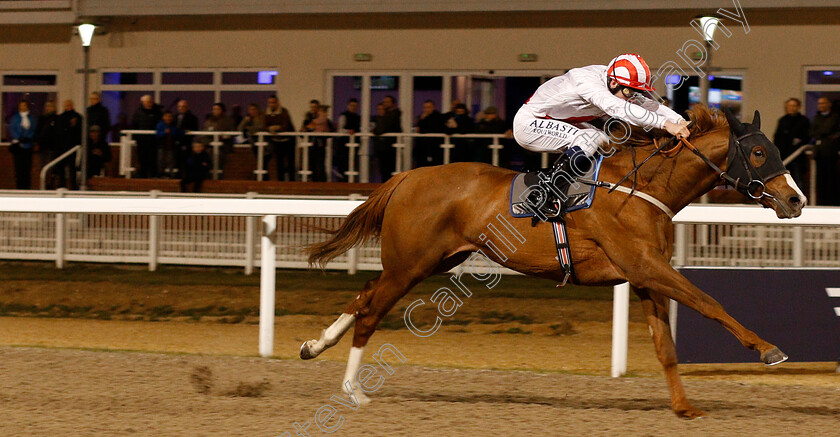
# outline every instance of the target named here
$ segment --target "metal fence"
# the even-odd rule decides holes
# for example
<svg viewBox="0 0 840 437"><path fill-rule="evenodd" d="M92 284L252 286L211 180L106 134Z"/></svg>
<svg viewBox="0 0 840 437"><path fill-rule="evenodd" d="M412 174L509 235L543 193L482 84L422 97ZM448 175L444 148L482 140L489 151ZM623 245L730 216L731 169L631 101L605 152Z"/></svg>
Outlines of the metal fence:
<svg viewBox="0 0 840 437"><path fill-rule="evenodd" d="M243 267L249 275L260 262L258 217L236 216L157 215L69 213L0 213L0 259L40 260L55 261L60 268L67 261L149 264L150 270L155 270L159 264L169 264ZM326 239L328 235L319 229L335 229L343 223L344 217L302 217L280 216L277 221L277 266L283 268L307 268L308 264L299 247ZM373 242L336 258L328 268L353 271L357 269L372 270L381 269L378 246ZM128 197L185 198L198 196L173 193L100 193L90 192L82 193L61 190L25 192L25 196L100 197L105 201L110 197ZM244 195L215 195L214 198L315 199L354 199L362 196L267 196L248 194ZM0 191L1 196L24 196L20 191Z"/></svg>
<svg viewBox="0 0 840 437"><path fill-rule="evenodd" d="M344 133L284 132L279 133L259 132L252 146L256 148L257 163L254 172L257 181L265 180L268 172L263 170L265 158L272 152L266 149L270 144L272 138L290 137L296 141L296 166L300 181L309 181L314 173L313 168L317 165L324 165L326 169L331 169L335 163L333 152L332 141L341 138L343 146L348 148L346 168L344 172L348 182L369 182L371 163L371 141L376 135L369 133L348 134ZM490 152L489 164L498 166L500 162L500 152L504 147L502 143L509 138L504 134L441 134L387 133L377 137L394 139L394 174L411 169L413 143L417 138L439 139L443 164L451 163L451 152L457 142L468 140L481 142ZM129 178L136 169L132 167L132 150L136 147L137 137L156 134L151 130L122 130L120 142L119 174ZM210 138L211 155L213 163L212 176L216 180L221 174L220 163L224 140L233 141L233 137L240 137L241 132L231 131L189 131L188 135L205 136ZM310 150L318 137L326 141L324 163L310 162ZM541 153L541 167L548 167L549 153ZM234 146L250 148L251 144L241 143ZM332 181L332 172L326 171L328 181Z"/></svg>
<svg viewBox="0 0 840 437"><path fill-rule="evenodd" d="M55 261L60 268L68 261L148 264L153 271L160 264L170 264L243 267L250 274L260 261L258 218L240 216L136 215L73 213L0 213L0 259L14 259ZM840 228L833 226L792 226L780 225L711 224L677 224L674 264L683 266L840 267ZM306 259L299 247L326 239L328 235L320 229L335 229L343 223L343 217L282 216L277 219L276 252L277 266L283 268L308 268ZM348 271L381 269L379 247L375 241L337 257L327 268ZM0 196L76 197L119 198L189 198L197 195L172 193L81 193L61 190L57 191L0 191ZM265 196L249 195L201 195L212 198L267 198L364 199L360 196Z"/></svg>

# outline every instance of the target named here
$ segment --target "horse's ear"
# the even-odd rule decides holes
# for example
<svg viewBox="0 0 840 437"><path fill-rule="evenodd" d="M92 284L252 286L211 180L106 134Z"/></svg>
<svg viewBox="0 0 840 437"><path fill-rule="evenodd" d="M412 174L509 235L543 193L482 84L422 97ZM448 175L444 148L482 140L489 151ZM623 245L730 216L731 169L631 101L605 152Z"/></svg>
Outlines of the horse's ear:
<svg viewBox="0 0 840 437"><path fill-rule="evenodd" d="M760 114L758 110L756 110L754 114L754 118L753 119L752 124L755 128L760 130L760 126L761 122L760 118Z"/></svg>
<svg viewBox="0 0 840 437"><path fill-rule="evenodd" d="M734 115L729 108L723 106L723 112L728 123L730 127L730 130L735 131L739 131L743 130L743 125Z"/></svg>

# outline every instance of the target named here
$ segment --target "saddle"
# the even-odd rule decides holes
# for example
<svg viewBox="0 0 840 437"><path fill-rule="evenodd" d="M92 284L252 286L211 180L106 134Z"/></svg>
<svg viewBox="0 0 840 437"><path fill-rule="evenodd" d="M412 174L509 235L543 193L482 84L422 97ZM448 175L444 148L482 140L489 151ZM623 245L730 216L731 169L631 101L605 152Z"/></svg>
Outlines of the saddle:
<svg viewBox="0 0 840 437"><path fill-rule="evenodd" d="M545 198L539 198L540 202L555 202L556 213L551 216L544 214L543 209L533 203L533 192L540 189L542 177L545 173L535 171L516 175L511 183L509 204L511 216L517 218L532 218L532 227L541 221L545 221L551 224L557 252L557 259L564 273L564 278L558 286L564 286L570 279L576 283L574 270L571 259L570 244L566 231L565 215L578 210L590 208L594 200L596 186L603 156L599 156L587 173L569 180L562 178L554 178L555 193L549 193L543 188L539 196L549 196Z"/></svg>
<svg viewBox="0 0 840 437"><path fill-rule="evenodd" d="M604 157L599 155L592 166L586 174L574 178L562 177L555 177L554 190L548 190L543 187L540 174L545 174L545 171L532 171L516 175L511 183L509 204L511 216L517 218L532 218L532 224L536 225L539 221L554 222L562 221L566 214L575 211L588 208L593 204L599 171ZM540 208L538 203L553 202L557 212L553 214L548 214ZM539 198L540 202L533 202L535 197Z"/></svg>

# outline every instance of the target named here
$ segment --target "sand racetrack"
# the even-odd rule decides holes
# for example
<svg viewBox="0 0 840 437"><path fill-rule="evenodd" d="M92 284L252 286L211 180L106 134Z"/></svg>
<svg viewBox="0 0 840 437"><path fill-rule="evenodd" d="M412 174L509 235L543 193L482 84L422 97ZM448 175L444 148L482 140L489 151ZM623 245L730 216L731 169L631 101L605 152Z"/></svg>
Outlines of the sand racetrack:
<svg viewBox="0 0 840 437"><path fill-rule="evenodd" d="M372 403L355 411L329 399L336 391L336 376L343 372L340 362L271 360L248 357L180 355L30 348L1 348L0 359L2 412L0 418L3 436L107 436L130 435L167 436L279 436L288 431L295 436L293 423L311 422L309 434L322 435L313 422L316 410L325 404L334 405L344 421L334 435L407 436L610 435L808 435L837 435L840 413L840 391L836 388L745 384L722 381L690 381L686 384L697 406L711 413L711 418L684 422L670 413L664 381L659 378L624 378L515 371L496 371L400 366L386 379ZM326 425L337 426L337 416Z"/></svg>
<svg viewBox="0 0 840 437"><path fill-rule="evenodd" d="M505 280L514 287L473 298L432 337L420 338L408 332L400 321L401 309L375 336L365 352L366 363L384 342L396 346L406 358L383 383L370 404L355 411L335 400L349 345L348 337L313 362L296 359L298 346L330 323L365 279L334 275L311 277L286 271L279 276L274 360L257 357L256 290L252 279L206 270L168 270L154 274L135 269L82 268L59 272L14 264L0 267L0 436L267 436L296 435L294 425L309 422L308 436L326 435L315 426L315 412L325 404L335 407L335 415L326 425L337 428L332 435L396 436L501 436L516 435L561 436L730 435L840 435L840 374L835 373L835 363L788 363L769 369L760 364L680 366L689 398L710 417L692 422L679 419L670 411L668 392L637 303L631 307L629 377L609 379L610 294L553 289L521 278ZM435 283L412 293L428 297Z"/></svg>

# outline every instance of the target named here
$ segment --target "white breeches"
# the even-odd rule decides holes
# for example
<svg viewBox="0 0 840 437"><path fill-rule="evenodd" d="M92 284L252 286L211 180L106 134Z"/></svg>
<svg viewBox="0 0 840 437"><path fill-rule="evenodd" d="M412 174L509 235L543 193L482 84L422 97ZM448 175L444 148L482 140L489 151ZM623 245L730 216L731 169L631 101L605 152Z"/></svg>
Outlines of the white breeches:
<svg viewBox="0 0 840 437"><path fill-rule="evenodd" d="M603 131L593 128L580 128L572 124L561 121L536 117L523 107L517 113L514 119L513 126L514 137L523 148L536 152L550 152L555 153L565 151L568 147L579 146L589 158L595 155L599 149L604 149L609 142L609 138Z"/></svg>

